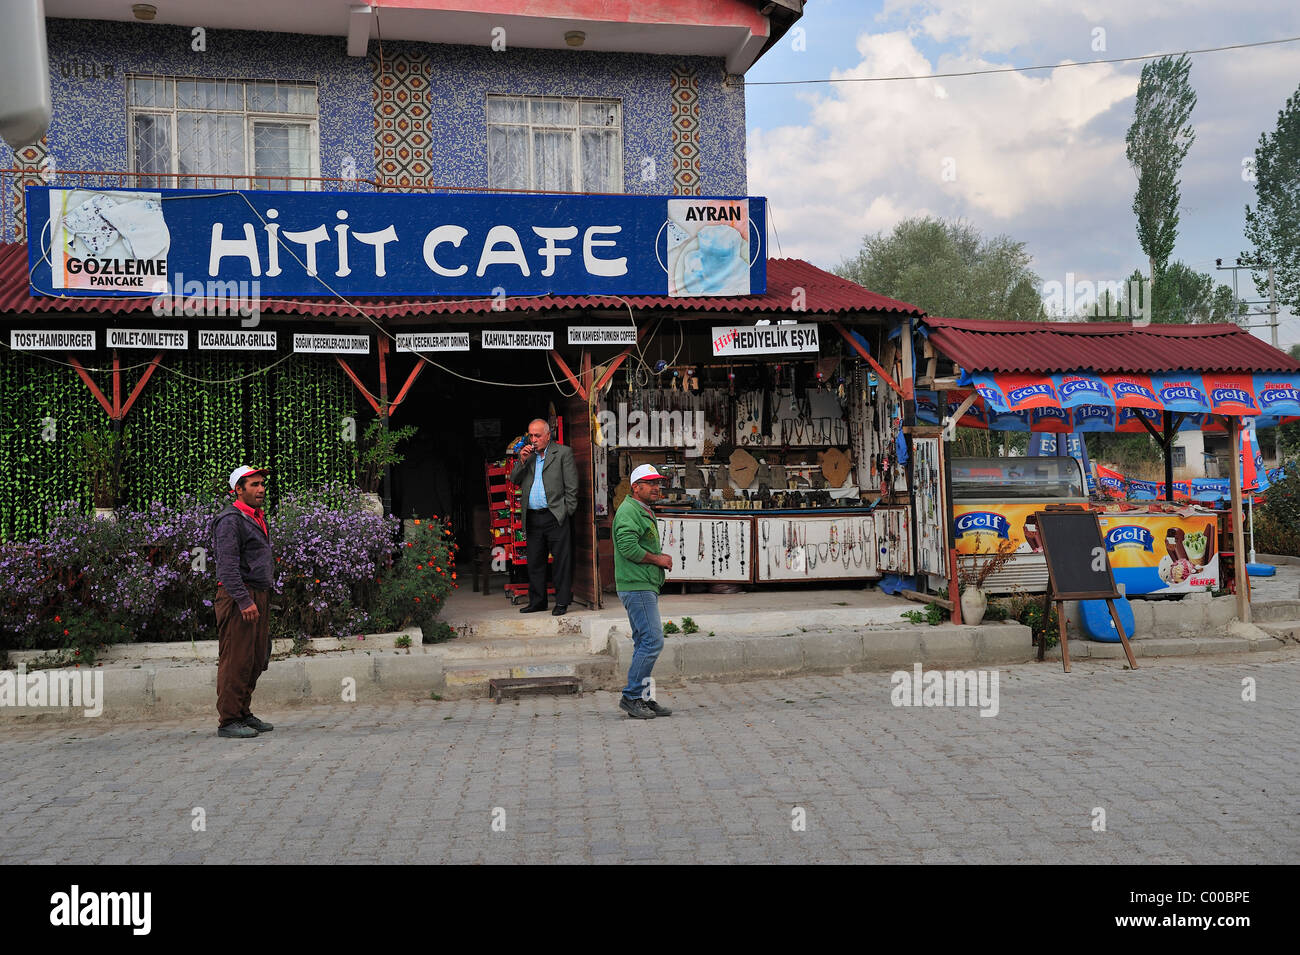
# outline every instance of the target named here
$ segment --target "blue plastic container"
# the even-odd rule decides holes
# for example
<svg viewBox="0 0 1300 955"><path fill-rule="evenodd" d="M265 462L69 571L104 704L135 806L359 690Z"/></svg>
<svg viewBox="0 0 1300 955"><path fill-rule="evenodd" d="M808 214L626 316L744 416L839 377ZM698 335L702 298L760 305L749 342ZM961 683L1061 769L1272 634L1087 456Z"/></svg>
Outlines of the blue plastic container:
<svg viewBox="0 0 1300 955"><path fill-rule="evenodd" d="M1082 600L1080 604L1080 613L1083 631L1088 638L1097 642L1120 643L1120 638L1110 614L1105 600ZM1121 596L1114 599L1116 611L1128 639L1133 639L1135 623L1134 613L1126 597Z"/></svg>

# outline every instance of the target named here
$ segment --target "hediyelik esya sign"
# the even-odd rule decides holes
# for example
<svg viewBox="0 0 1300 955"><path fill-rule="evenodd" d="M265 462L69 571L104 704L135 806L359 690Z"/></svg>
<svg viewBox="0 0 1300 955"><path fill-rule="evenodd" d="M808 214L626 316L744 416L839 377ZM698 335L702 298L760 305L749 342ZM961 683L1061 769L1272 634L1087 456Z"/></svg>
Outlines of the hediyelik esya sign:
<svg viewBox="0 0 1300 955"><path fill-rule="evenodd" d="M118 296L191 295L196 284L257 282L260 296L469 296L582 295L733 296L766 292L765 199L750 197L589 196L552 194L403 194L190 190L103 190L33 187L26 190L31 293L46 296Z"/></svg>

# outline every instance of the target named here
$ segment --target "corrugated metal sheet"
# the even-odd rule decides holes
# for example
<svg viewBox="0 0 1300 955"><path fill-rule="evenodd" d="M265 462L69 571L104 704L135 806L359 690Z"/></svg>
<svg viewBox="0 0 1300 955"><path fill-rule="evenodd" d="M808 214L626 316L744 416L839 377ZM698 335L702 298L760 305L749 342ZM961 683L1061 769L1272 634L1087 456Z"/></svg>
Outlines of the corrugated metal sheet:
<svg viewBox="0 0 1300 955"><path fill-rule="evenodd" d="M597 296L549 296L506 298L503 311L533 314L565 310L664 309L693 312L738 313L788 312L802 301L804 311L815 315L859 312L922 315L920 308L872 292L800 259L768 259L768 286L765 295L737 297L674 298L654 296L611 297ZM0 244L0 314L92 313L125 314L151 311L153 298L84 298L33 297L29 293L27 249L23 244ZM380 319L432 315L454 323L501 312L492 308L494 299L357 298L352 301L371 317ZM352 305L328 298L262 299L262 313L269 315L297 315L316 318L347 318L357 315Z"/></svg>
<svg viewBox="0 0 1300 955"><path fill-rule="evenodd" d="M1125 323L1012 322L925 317L922 321L935 348L967 371L1046 374L1086 369L1101 374L1172 372L1187 369L1206 372L1300 372L1300 363L1234 324L1173 325L1161 323L1139 328Z"/></svg>

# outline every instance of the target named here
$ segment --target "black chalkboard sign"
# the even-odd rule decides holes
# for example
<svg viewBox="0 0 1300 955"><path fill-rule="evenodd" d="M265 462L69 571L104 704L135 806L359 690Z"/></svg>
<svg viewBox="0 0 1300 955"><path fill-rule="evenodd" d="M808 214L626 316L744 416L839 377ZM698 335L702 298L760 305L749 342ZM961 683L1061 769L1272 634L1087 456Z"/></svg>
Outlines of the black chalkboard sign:
<svg viewBox="0 0 1300 955"><path fill-rule="evenodd" d="M1104 545L1097 515L1091 511L1073 509L1036 512L1035 517L1049 572L1049 587L1053 600L1113 599L1119 596Z"/></svg>

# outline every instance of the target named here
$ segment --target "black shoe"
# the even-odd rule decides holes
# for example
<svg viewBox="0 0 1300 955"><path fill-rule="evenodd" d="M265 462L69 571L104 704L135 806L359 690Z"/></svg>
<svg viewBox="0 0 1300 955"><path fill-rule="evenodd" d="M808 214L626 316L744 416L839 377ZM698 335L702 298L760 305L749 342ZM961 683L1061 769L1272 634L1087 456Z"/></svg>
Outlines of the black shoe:
<svg viewBox="0 0 1300 955"><path fill-rule="evenodd" d="M552 612L552 616L563 616L567 611L567 605L563 604L557 604Z"/></svg>
<svg viewBox="0 0 1300 955"><path fill-rule="evenodd" d="M656 715L654 711L648 707L645 701L638 698L630 701L625 698L620 698L619 708L628 713L629 717L640 719L654 719Z"/></svg>
<svg viewBox="0 0 1300 955"><path fill-rule="evenodd" d="M259 735L258 730L241 722L237 722L220 727L218 731L218 736L229 738L253 738Z"/></svg>
<svg viewBox="0 0 1300 955"><path fill-rule="evenodd" d="M670 708L663 706L652 700L644 700L645 705L653 712L656 717L666 717L671 716L672 712Z"/></svg>
<svg viewBox="0 0 1300 955"><path fill-rule="evenodd" d="M520 609L519 613L526 613L543 612L548 608L544 605L538 606L531 606L531 605Z"/></svg>
<svg viewBox="0 0 1300 955"><path fill-rule="evenodd" d="M253 729L260 733L265 733L270 732L274 729L273 725L259 719L250 714L243 719L244 725Z"/></svg>

